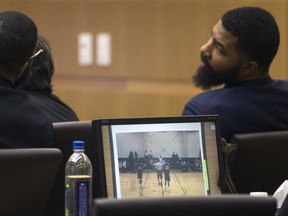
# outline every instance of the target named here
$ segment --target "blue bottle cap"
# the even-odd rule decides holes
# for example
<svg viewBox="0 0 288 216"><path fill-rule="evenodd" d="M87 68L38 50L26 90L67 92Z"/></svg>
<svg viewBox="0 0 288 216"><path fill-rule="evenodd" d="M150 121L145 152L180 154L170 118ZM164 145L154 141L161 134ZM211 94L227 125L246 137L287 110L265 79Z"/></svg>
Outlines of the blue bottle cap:
<svg viewBox="0 0 288 216"><path fill-rule="evenodd" d="M73 149L84 149L85 147L85 142L83 141L73 141Z"/></svg>

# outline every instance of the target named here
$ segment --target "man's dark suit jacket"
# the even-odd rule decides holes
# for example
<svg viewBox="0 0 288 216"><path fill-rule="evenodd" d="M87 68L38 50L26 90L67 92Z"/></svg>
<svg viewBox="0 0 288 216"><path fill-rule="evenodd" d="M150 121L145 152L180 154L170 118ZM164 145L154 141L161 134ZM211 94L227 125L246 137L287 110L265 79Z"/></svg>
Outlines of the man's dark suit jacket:
<svg viewBox="0 0 288 216"><path fill-rule="evenodd" d="M56 122L76 121L80 121L79 120L77 116L73 110L56 96L43 91L44 92L38 91L34 91L22 90L27 93L33 105L34 105L39 108L42 112L44 112L53 123Z"/></svg>
<svg viewBox="0 0 288 216"><path fill-rule="evenodd" d="M53 138L53 127L52 123L46 115L42 111L32 104L27 94L26 95L23 91L14 89L9 81L2 78L0 78L0 148L43 148L52 146Z"/></svg>

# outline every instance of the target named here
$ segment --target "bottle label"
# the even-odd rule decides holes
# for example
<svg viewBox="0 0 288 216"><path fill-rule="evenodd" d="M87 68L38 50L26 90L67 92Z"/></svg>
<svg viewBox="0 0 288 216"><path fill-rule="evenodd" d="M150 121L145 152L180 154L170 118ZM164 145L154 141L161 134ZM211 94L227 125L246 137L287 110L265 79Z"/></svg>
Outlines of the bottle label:
<svg viewBox="0 0 288 216"><path fill-rule="evenodd" d="M90 214L90 208L91 202L90 204L91 192L91 176L84 176L85 177L83 180L83 176L69 176L67 178L66 176L65 191L65 216L89 216ZM78 178L82 177L82 179Z"/></svg>
<svg viewBox="0 0 288 216"><path fill-rule="evenodd" d="M78 216L88 216L89 214L89 199L90 193L89 195L89 190L90 184L89 186L89 181L78 181L76 184L77 198L78 196L77 208Z"/></svg>

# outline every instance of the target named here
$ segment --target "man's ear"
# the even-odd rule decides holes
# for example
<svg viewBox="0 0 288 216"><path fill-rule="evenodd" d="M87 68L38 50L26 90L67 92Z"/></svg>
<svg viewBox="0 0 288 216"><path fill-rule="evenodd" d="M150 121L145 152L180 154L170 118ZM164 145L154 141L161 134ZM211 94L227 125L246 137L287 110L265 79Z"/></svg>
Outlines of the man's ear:
<svg viewBox="0 0 288 216"><path fill-rule="evenodd" d="M258 63L254 61L251 61L243 63L240 70L241 70L241 76L242 80L244 80L256 77L258 76L259 70Z"/></svg>
<svg viewBox="0 0 288 216"><path fill-rule="evenodd" d="M13 86L17 84L15 83L18 83L21 78L24 77L25 72L26 73L28 73L28 71L32 63L32 61L28 61L26 62L21 66L19 68L15 74L12 78L12 82Z"/></svg>
<svg viewBox="0 0 288 216"><path fill-rule="evenodd" d="M28 61L26 62L25 62L17 73L16 72L15 81L16 81L22 77L25 72L27 72L27 71L30 67L32 63L32 61Z"/></svg>

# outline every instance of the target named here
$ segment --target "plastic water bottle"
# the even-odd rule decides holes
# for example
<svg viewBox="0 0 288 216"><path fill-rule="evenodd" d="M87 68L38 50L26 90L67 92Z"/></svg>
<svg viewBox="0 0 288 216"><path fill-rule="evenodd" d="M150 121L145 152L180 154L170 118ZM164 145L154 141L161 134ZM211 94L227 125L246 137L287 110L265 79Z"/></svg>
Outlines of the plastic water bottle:
<svg viewBox="0 0 288 216"><path fill-rule="evenodd" d="M65 216L89 216L92 202L92 166L90 160L84 152L85 148L85 144L84 141L73 141L73 149L74 153L71 155L66 164L65 171Z"/></svg>

